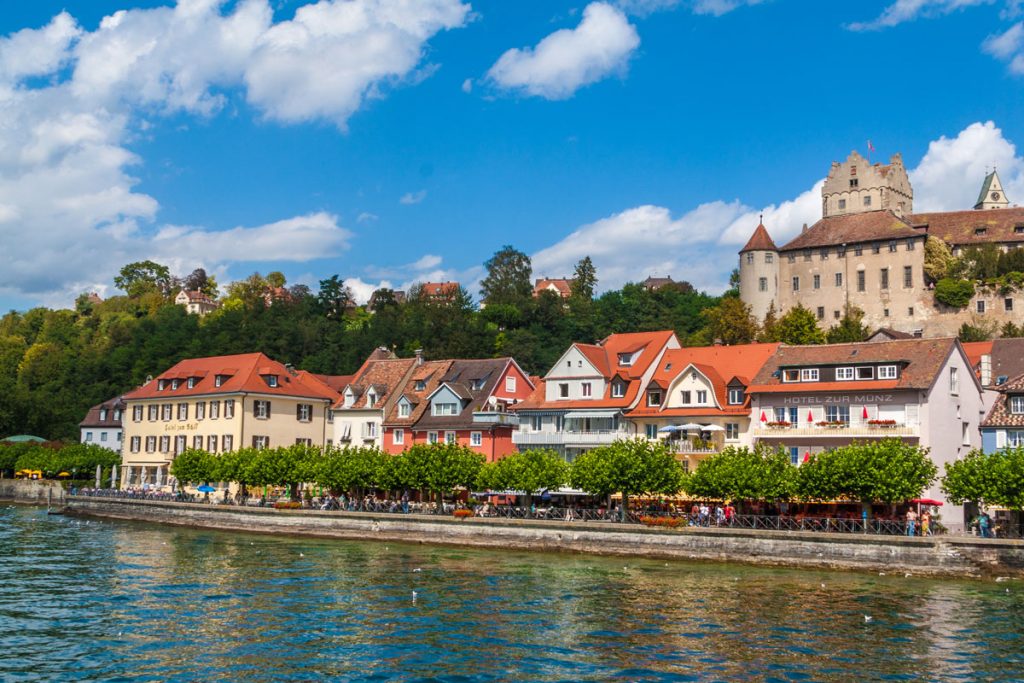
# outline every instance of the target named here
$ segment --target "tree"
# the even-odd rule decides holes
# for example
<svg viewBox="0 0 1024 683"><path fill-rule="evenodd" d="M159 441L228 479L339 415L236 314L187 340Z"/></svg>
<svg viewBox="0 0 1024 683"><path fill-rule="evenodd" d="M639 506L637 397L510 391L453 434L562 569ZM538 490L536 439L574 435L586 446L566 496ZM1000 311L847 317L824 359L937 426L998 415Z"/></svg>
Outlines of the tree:
<svg viewBox="0 0 1024 683"><path fill-rule="evenodd" d="M481 471L479 485L494 490L516 490L523 491L525 495L525 506L530 507L534 493L543 489L557 489L566 484L569 478L569 467L565 460L554 451L545 449L533 449L514 453L492 463L485 465Z"/></svg>
<svg viewBox="0 0 1024 683"><path fill-rule="evenodd" d="M617 492L622 494L621 520L625 521L629 504L629 496L643 494L675 494L682 488L684 476L682 467L664 443L638 438L629 440L622 440L584 452L573 461L570 471L570 480L573 486L598 496L608 496Z"/></svg>
<svg viewBox="0 0 1024 683"><path fill-rule="evenodd" d="M317 483L336 491L345 491L361 497L366 490L382 486L382 478L381 474L386 456L379 449L371 447L347 447L340 449L327 449L312 478Z"/></svg>
<svg viewBox="0 0 1024 683"><path fill-rule="evenodd" d="M218 286L214 277L207 274L206 270L200 267L195 269L187 276L182 281L182 286L189 291L198 291L212 298L216 298L218 294Z"/></svg>
<svg viewBox="0 0 1024 683"><path fill-rule="evenodd" d="M350 289L339 276L335 274L330 277L319 282L319 290L317 301L322 312L327 318L337 320L344 316L345 312L354 301L354 295Z"/></svg>
<svg viewBox="0 0 1024 683"><path fill-rule="evenodd" d="M484 264L488 273L481 282L481 299L489 306L503 304L515 306L525 306L532 297L533 288L531 280L532 274L531 260L526 254L509 245L505 245Z"/></svg>
<svg viewBox="0 0 1024 683"><path fill-rule="evenodd" d="M265 279L269 287L277 289L285 286L287 280L284 274L279 271L272 271L266 275Z"/></svg>
<svg viewBox="0 0 1024 683"><path fill-rule="evenodd" d="M934 294L935 300L948 306L962 309L968 305L974 296L975 292L975 288L973 282L963 279L943 278L938 281L934 290Z"/></svg>
<svg viewBox="0 0 1024 683"><path fill-rule="evenodd" d="M993 338L995 330L995 320L990 323L980 321L976 321L978 324L973 325L965 321L959 329L957 335L961 342L972 342L987 341Z"/></svg>
<svg viewBox="0 0 1024 683"><path fill-rule="evenodd" d="M129 297L136 298L148 293L158 293L163 296L169 295L172 282L171 274L168 267L150 260L145 260L125 265L114 279L115 286L124 291Z"/></svg>
<svg viewBox="0 0 1024 683"><path fill-rule="evenodd" d="M1024 446L1004 448L992 453L985 453L977 449L973 450L960 460L946 464L946 473L942 480L942 489L953 504L974 503L980 506L997 505L1020 511L1024 508Z"/></svg>
<svg viewBox="0 0 1024 683"><path fill-rule="evenodd" d="M729 345L750 343L756 337L758 330L757 322L751 311L751 307L735 297L723 297L718 305L704 310L703 314L708 323L708 332L713 339Z"/></svg>
<svg viewBox="0 0 1024 683"><path fill-rule="evenodd" d="M864 313L860 308L853 306L847 306L839 323L827 331L826 338L828 343L860 342L867 339L870 332L863 323Z"/></svg>
<svg viewBox="0 0 1024 683"><path fill-rule="evenodd" d="M947 277L955 260L949 247L940 237L928 236L925 243L925 251L924 272L931 281L937 282Z"/></svg>
<svg viewBox="0 0 1024 683"><path fill-rule="evenodd" d="M797 469L791 465L788 455L781 449L756 448L752 450L746 447L729 447L701 461L694 473L687 478L685 485L686 491L694 496L719 500L733 499L746 500L786 500L793 496Z"/></svg>
<svg viewBox="0 0 1024 683"><path fill-rule="evenodd" d="M1003 338L1011 338L1024 337L1024 325L1019 326L1014 324L1012 321L1007 321L1000 330L999 336Z"/></svg>
<svg viewBox="0 0 1024 683"><path fill-rule="evenodd" d="M408 464L412 471L410 479L423 483L422 487L436 494L438 498L439 509L445 495L449 495L458 487L470 488L475 484L484 461L483 456L464 446L452 443L438 443L434 444L415 444L405 451L402 457L408 458Z"/></svg>
<svg viewBox="0 0 1024 683"><path fill-rule="evenodd" d="M593 299L595 288L597 283L596 270L590 256L586 256L576 263L571 285L571 297L579 300L590 301Z"/></svg>
<svg viewBox="0 0 1024 683"><path fill-rule="evenodd" d="M778 318L774 302L771 302L760 327L757 337L757 341L764 343L779 342Z"/></svg>
<svg viewBox="0 0 1024 683"><path fill-rule="evenodd" d="M779 321L778 326L779 341L790 345L822 344L826 342L825 333L818 327L816 315L801 304L789 310Z"/></svg>
<svg viewBox="0 0 1024 683"><path fill-rule="evenodd" d="M876 502L892 504L918 498L936 479L937 467L928 455L928 449L893 438L874 441L857 442L815 455L798 469L797 492L804 499L831 500L843 498L869 503Z"/></svg>
<svg viewBox="0 0 1024 683"><path fill-rule="evenodd" d="M207 483L216 479L217 469L215 457L205 450L195 449L187 449L175 457L170 466L170 473L182 484L190 483L199 484Z"/></svg>

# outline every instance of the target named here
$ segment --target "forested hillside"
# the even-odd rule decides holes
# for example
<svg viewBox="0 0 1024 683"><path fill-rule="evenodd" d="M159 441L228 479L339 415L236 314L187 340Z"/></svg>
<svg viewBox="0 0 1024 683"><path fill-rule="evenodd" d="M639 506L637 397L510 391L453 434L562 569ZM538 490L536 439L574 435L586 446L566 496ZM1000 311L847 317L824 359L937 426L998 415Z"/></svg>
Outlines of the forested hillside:
<svg viewBox="0 0 1024 683"><path fill-rule="evenodd" d="M0 437L25 432L51 439L77 439L77 425L90 406L135 387L183 358L260 351L278 360L316 373L351 374L375 347L385 346L404 356L422 348L427 358L513 356L531 373L544 373L572 341L595 341L613 332L674 329L684 343L699 344L724 336L716 327L750 325L741 305L738 316L701 314L721 299L694 290L687 283L676 283L651 292L636 283L594 297L598 275L587 257L577 265L571 297L564 300L549 292L534 300L529 257L507 246L487 262L487 275L481 287L486 306L481 308L463 287L444 297L429 297L416 287L398 302L392 292L381 290L374 297L373 306L357 306L338 275L320 282L316 292L301 284L289 287L280 273L256 274L221 289L200 268L179 279L158 263L144 262L126 265L114 282L124 294L99 301L82 294L73 310L32 309L26 312L10 312L0 320ZM172 301L182 287L219 297L220 309L200 319Z"/></svg>

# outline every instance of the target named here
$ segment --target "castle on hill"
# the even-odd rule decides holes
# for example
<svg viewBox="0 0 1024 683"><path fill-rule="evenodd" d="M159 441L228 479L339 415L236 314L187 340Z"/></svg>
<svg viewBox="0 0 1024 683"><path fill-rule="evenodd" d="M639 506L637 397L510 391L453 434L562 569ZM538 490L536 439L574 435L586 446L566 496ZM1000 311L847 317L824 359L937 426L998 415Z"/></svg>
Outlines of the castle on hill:
<svg viewBox="0 0 1024 683"><path fill-rule="evenodd" d="M953 308L934 300L934 285L925 275L925 242L929 237L942 239L956 257L969 247L993 244L1003 251L1024 246L1024 208L1010 205L996 170L986 175L974 209L914 214L912 187L900 154L893 155L888 164L872 163L854 150L844 162L833 162L822 190L822 218L782 246L777 246L762 221L740 253L740 296L760 321L773 308L779 316L800 303L816 314L820 326L827 328L837 323L848 305L863 310L868 328L888 328L921 336L955 335L962 324L1000 326L1009 320L1017 324L1024 318L1024 292L978 288L966 308Z"/></svg>

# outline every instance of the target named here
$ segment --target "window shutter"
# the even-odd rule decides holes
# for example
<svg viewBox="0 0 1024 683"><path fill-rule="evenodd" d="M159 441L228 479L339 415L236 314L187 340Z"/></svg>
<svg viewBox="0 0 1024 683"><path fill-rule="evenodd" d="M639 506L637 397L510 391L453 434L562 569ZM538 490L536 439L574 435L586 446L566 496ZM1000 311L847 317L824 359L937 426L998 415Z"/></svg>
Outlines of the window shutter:
<svg viewBox="0 0 1024 683"><path fill-rule="evenodd" d="M908 404L905 406L906 422L907 426L918 426L920 419L920 406L917 404Z"/></svg>
<svg viewBox="0 0 1024 683"><path fill-rule="evenodd" d="M269 418L271 417L271 401L267 400L266 402L265 400L266 412L266 417Z"/></svg>
<svg viewBox="0 0 1024 683"><path fill-rule="evenodd" d="M997 430L995 434L996 438L996 448L1002 448L1006 447L1007 437L1006 430Z"/></svg>
<svg viewBox="0 0 1024 683"><path fill-rule="evenodd" d="M850 405L850 421L852 425L860 425L864 423L864 407L861 405Z"/></svg>
<svg viewBox="0 0 1024 683"><path fill-rule="evenodd" d="M302 404L297 404L296 407L296 419L301 421L302 417Z"/></svg>

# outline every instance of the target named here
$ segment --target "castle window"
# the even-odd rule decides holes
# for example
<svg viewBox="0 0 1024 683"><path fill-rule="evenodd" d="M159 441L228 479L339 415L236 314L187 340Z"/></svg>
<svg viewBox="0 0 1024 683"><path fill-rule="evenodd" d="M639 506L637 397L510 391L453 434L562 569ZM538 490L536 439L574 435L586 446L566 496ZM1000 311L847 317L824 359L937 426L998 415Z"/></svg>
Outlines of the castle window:
<svg viewBox="0 0 1024 683"><path fill-rule="evenodd" d="M771 253L765 253L764 258L766 264L770 264L773 263L774 257L775 256Z"/></svg>
<svg viewBox="0 0 1024 683"><path fill-rule="evenodd" d="M912 307L908 307L908 316L911 316L911 318L914 314L914 308Z"/></svg>
<svg viewBox="0 0 1024 683"><path fill-rule="evenodd" d="M811 261L812 257L812 252L809 248L804 251L804 261Z"/></svg>
<svg viewBox="0 0 1024 683"><path fill-rule="evenodd" d="M849 184L850 188L857 188L859 185L858 179L854 178L850 179Z"/></svg>
<svg viewBox="0 0 1024 683"><path fill-rule="evenodd" d="M857 291L864 292L866 288L865 285L865 271L860 269L857 273Z"/></svg>
<svg viewBox="0 0 1024 683"><path fill-rule="evenodd" d="M911 288L913 285L913 266L905 266L904 271L903 286L906 288Z"/></svg>
<svg viewBox="0 0 1024 683"><path fill-rule="evenodd" d="M788 263L795 263L796 259L796 258L795 254L788 254L787 257Z"/></svg>
<svg viewBox="0 0 1024 683"><path fill-rule="evenodd" d="M915 240L913 239L908 239L906 245L906 249L907 251L911 251L915 250Z"/></svg>
<svg viewBox="0 0 1024 683"><path fill-rule="evenodd" d="M861 256L863 253L863 247L859 245L854 248L854 255L857 256Z"/></svg>
<svg viewBox="0 0 1024 683"><path fill-rule="evenodd" d="M826 248L822 248L820 251L820 256L821 260L827 260L829 257L829 250L826 246Z"/></svg>
<svg viewBox="0 0 1024 683"><path fill-rule="evenodd" d="M881 244L879 243L874 243L872 246L872 253L875 254L879 254L880 252Z"/></svg>
<svg viewBox="0 0 1024 683"><path fill-rule="evenodd" d="M840 257L844 257L845 255L846 249L845 245L840 245L837 249L837 256Z"/></svg>
<svg viewBox="0 0 1024 683"><path fill-rule="evenodd" d="M857 168L855 165L851 165L850 170L850 175L852 176L856 176L857 174Z"/></svg>
<svg viewBox="0 0 1024 683"><path fill-rule="evenodd" d="M977 313L981 314L985 313L985 300L978 300L976 303L976 307Z"/></svg>
<svg viewBox="0 0 1024 683"><path fill-rule="evenodd" d="M881 268L880 271L880 288L886 291L889 287L889 268Z"/></svg>
<svg viewBox="0 0 1024 683"><path fill-rule="evenodd" d="M870 195L868 195L863 197L863 206L867 207L872 205L872 199Z"/></svg>
<svg viewBox="0 0 1024 683"><path fill-rule="evenodd" d="M751 251L746 254L746 260L748 264L753 264L754 262L754 255Z"/></svg>
<svg viewBox="0 0 1024 683"><path fill-rule="evenodd" d="M816 274L813 277L813 287L815 290L820 289L821 281L820 275Z"/></svg>
<svg viewBox="0 0 1024 683"><path fill-rule="evenodd" d="M838 202L838 206L839 210L845 210L846 208L846 200L844 199L839 199Z"/></svg>
<svg viewBox="0 0 1024 683"><path fill-rule="evenodd" d="M835 287L843 287L843 273L838 271L835 275Z"/></svg>
<svg viewBox="0 0 1024 683"><path fill-rule="evenodd" d="M759 291L763 292L767 292L767 277L759 277Z"/></svg>
<svg viewBox="0 0 1024 683"><path fill-rule="evenodd" d="M799 291L800 287L800 280L799 276L794 276L792 279L792 288L794 292Z"/></svg>
<svg viewBox="0 0 1024 683"><path fill-rule="evenodd" d="M821 306L817 307L817 316L818 320L823 320L825 316L825 308Z"/></svg>
<svg viewBox="0 0 1024 683"><path fill-rule="evenodd" d="M897 251L897 243L894 239L889 242L888 248L889 246L889 251L893 253Z"/></svg>
<svg viewBox="0 0 1024 683"><path fill-rule="evenodd" d="M834 319L838 320L841 318L841 314L839 310L835 310L834 309L833 314Z"/></svg>
<svg viewBox="0 0 1024 683"><path fill-rule="evenodd" d="M987 228L983 227L982 227L975 228L974 233L977 236L982 236L987 234Z"/></svg>
<svg viewBox="0 0 1024 683"><path fill-rule="evenodd" d="M1004 311L1013 311L1013 298L1004 298Z"/></svg>
<svg viewBox="0 0 1024 683"><path fill-rule="evenodd" d="M883 310L883 317L887 317L886 318L890 316L890 312L888 308L887 308Z"/></svg>

